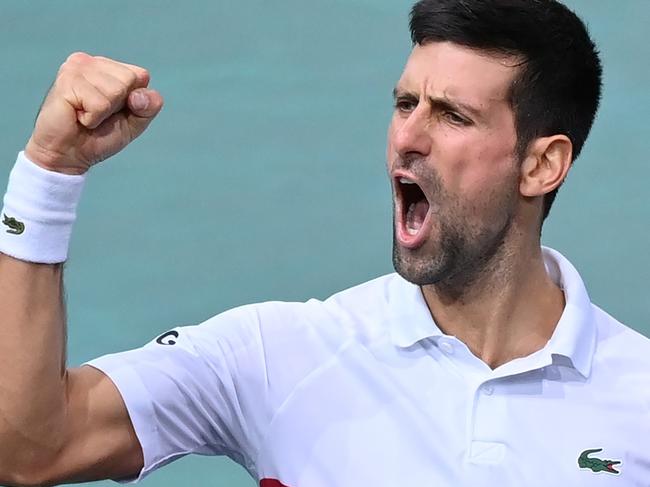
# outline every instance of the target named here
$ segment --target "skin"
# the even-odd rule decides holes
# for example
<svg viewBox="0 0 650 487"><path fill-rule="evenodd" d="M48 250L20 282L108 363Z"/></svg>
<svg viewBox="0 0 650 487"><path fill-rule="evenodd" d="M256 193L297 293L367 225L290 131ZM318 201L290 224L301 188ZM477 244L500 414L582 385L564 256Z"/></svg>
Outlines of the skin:
<svg viewBox="0 0 650 487"><path fill-rule="evenodd" d="M571 144L564 135L535 140L523 161L514 161L515 132L512 113L505 99L514 70L507 62L449 44L416 45L398 85L398 93L410 93L411 104L398 104L388 135L388 168L392 177L407 176L417 179L432 203L426 239L420 248L404 248L396 238L395 256L398 269L406 278L422 282L422 291L437 323L448 333L456 335L491 367L541 348L552 332L563 307L562 294L544 273L538 238L542 196L562 183L571 161ZM3 311L0 359L0 485L42 485L134 476L143 466L143 454L119 391L103 373L88 366L70 369L65 366L66 323L63 299L63 266L28 263L0 254L0 307ZM162 96L149 87L149 73L141 67L76 52L66 60L45 100L25 150L27 157L47 170L81 175L95 164L120 151L145 130L163 106ZM447 96L476 107L475 120L471 126L427 98ZM462 251L449 258L454 247Z"/></svg>
<svg viewBox="0 0 650 487"><path fill-rule="evenodd" d="M32 264L0 254L0 307L3 311L0 347L0 440L0 485L43 485L130 476L138 472L143 464L142 451L119 393L109 378L93 367L65 368L66 328L63 298L63 265ZM82 53L74 53L62 65L38 115L34 130L24 151L27 157L47 170L70 174L84 174L91 166L121 150L144 131L163 106L162 96L148 88L149 72L140 67Z"/></svg>
<svg viewBox="0 0 650 487"><path fill-rule="evenodd" d="M562 135L535 139L522 159L516 155L517 137L514 114L508 98L509 89L518 72L518 59L499 57L449 43L436 43L415 46L395 90L395 108L388 132L387 154L388 170L392 180L395 206L393 259L396 270L406 279L419 285L434 319L443 332L457 337L492 369L515 358L528 355L542 348L551 336L564 307L564 295L546 274L541 253L539 236L543 196L563 182L571 162L571 142ZM402 176L418 183L430 203L429 214L422 230L427 237L415 249L401 240L398 230L401 202L396 182Z"/></svg>

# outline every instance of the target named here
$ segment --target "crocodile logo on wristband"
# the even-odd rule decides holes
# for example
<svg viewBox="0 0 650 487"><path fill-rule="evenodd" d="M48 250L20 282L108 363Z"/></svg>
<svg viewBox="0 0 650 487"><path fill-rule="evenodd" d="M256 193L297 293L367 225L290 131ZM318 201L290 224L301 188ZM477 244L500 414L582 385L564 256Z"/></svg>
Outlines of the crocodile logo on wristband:
<svg viewBox="0 0 650 487"><path fill-rule="evenodd" d="M4 218L2 223L8 227L7 233L19 235L23 233L25 228L24 223L19 221L12 217L9 217L5 214L3 214Z"/></svg>

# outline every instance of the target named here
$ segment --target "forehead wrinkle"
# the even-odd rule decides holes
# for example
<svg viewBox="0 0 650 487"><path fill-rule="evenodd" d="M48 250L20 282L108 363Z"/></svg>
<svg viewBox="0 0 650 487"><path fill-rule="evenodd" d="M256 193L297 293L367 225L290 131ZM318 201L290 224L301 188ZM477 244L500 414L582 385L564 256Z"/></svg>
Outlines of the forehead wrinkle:
<svg viewBox="0 0 650 487"><path fill-rule="evenodd" d="M472 115L476 118L482 121L484 118L484 108L481 106L475 106L467 102L461 100L449 95L446 89L441 95L436 96L436 95L425 94L424 97L416 91L404 88L398 84L393 90L393 97L406 96L419 100L425 98L431 107L446 107L459 109ZM425 93L429 90L424 89Z"/></svg>
<svg viewBox="0 0 650 487"><path fill-rule="evenodd" d="M436 76L431 73L423 73L418 70L414 72L408 68L408 63L396 85L393 95L411 97L417 100L423 100L422 92L428 103L432 108L441 107L455 108L468 116L472 116L477 123L487 126L494 126L493 117L504 110L511 110L510 93L513 79L511 78L507 84L494 92L490 93L480 92L472 92L470 87L459 86L452 77ZM506 68L517 68L514 66L505 64L505 60L500 60L499 64ZM475 98L481 93L487 96L484 100ZM464 89L469 97L464 97L460 94ZM443 84L437 88L436 83Z"/></svg>
<svg viewBox="0 0 650 487"><path fill-rule="evenodd" d="M435 74L430 71L426 72L431 63L422 61L414 62L415 58L420 59L424 54L421 48L413 51L398 83L397 89L402 88L411 94L419 94L423 89L429 98L439 98L444 101L466 106L476 112L480 112L485 115L498 105L503 104L510 108L510 96L512 87L521 68L521 58L517 56L494 53L471 49L465 49L479 58L488 61L491 66L498 65L496 76L500 70L507 70L509 75L504 86L499 87L491 93L482 90L480 86L475 86L474 92L465 93L470 96L457 96L459 91L471 89L474 82L463 83L464 79L456 80L450 77L448 72L439 72ZM429 93L436 83L440 84L439 89L444 91L440 93ZM486 99L475 99L478 94L485 95ZM461 59L460 64L461 68L468 62ZM417 90L409 89L416 87L413 85L419 85Z"/></svg>
<svg viewBox="0 0 650 487"><path fill-rule="evenodd" d="M455 98L449 95L448 90L444 90L441 96L433 96L429 95L427 98L432 106L436 104L447 104L453 106L458 106L461 110L465 111L482 120L483 121L485 109L480 106L475 106L467 102Z"/></svg>

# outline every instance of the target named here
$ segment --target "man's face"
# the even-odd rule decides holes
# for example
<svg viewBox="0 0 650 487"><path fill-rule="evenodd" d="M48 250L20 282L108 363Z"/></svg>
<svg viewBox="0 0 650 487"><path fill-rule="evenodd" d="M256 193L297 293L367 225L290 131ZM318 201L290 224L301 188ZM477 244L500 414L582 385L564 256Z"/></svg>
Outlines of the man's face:
<svg viewBox="0 0 650 487"><path fill-rule="evenodd" d="M411 282L422 285L444 282L466 283L488 264L508 234L516 211L518 198L519 164L515 157L516 137L514 115L507 98L510 86L517 72L513 60L496 57L450 43L435 42L415 46L395 90L395 108L388 134L387 163L392 182L394 199L394 236L393 259L397 272Z"/></svg>

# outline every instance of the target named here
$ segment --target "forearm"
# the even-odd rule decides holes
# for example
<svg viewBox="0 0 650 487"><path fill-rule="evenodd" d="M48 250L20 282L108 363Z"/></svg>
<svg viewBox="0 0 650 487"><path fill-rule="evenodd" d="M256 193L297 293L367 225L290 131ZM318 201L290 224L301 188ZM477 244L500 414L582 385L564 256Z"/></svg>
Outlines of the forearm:
<svg viewBox="0 0 650 487"><path fill-rule="evenodd" d="M3 473L13 470L17 471L34 466L55 453L65 436L64 432L66 411L66 378L65 357L66 339L62 276L63 264L35 264L21 261L0 253L0 482L5 481Z"/></svg>
<svg viewBox="0 0 650 487"><path fill-rule="evenodd" d="M116 388L104 374L87 366L66 372L66 332L62 277L77 206L88 168L121 150L144 131L163 106L162 96L148 88L149 72L140 67L82 53L74 53L63 64L42 106L24 153L20 153L9 178L0 224L0 484L19 485L41 485L71 480L129 476L143 465L142 452L124 404Z"/></svg>

